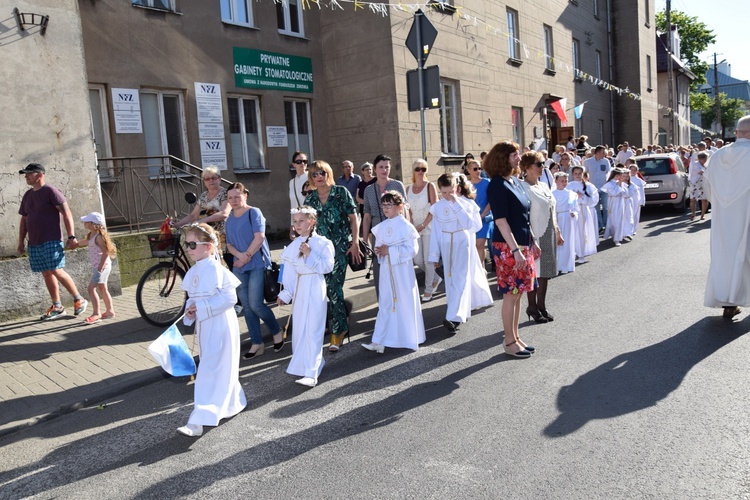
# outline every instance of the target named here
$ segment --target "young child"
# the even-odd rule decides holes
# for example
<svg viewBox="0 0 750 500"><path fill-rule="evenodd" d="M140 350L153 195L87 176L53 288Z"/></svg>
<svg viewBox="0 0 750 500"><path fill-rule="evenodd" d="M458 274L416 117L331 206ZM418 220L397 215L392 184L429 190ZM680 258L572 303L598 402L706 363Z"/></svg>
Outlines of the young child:
<svg viewBox="0 0 750 500"><path fill-rule="evenodd" d="M188 326L194 323L200 351L200 361L195 381L194 396L194 408L185 426L178 428L177 432L186 436L195 437L202 435L204 425L217 426L222 419L234 416L244 409L247 403L239 378L240 340L239 325L234 307L237 301L236 288L242 283L220 262L218 237L213 228L204 223L190 226L185 241L188 255L196 263L187 271L181 287L189 294L183 323Z"/></svg>
<svg viewBox="0 0 750 500"><path fill-rule="evenodd" d="M623 231L624 236L632 240L632 235L636 233L637 227L635 224L635 208L638 203L639 194L637 186L631 181L631 177L630 170L626 168L622 171L623 186L627 191L624 198L625 210L624 228Z"/></svg>
<svg viewBox="0 0 750 500"><path fill-rule="evenodd" d="M616 168L611 170L610 174L606 183L600 189L608 194L608 217L603 239L612 237L615 246L619 247L624 236L625 222L625 204L624 200L627 192L627 188L623 186L622 169Z"/></svg>
<svg viewBox="0 0 750 500"><path fill-rule="evenodd" d="M381 205L384 215L388 218L371 229L379 245L373 249L381 264L378 310L371 343L362 345L367 350L383 353L385 347L402 348L417 350L419 345L426 340L418 286L414 269L413 258L417 255L419 235L415 227L404 218L403 213L405 201L403 196L396 191L386 191L381 198Z"/></svg>
<svg viewBox="0 0 750 500"><path fill-rule="evenodd" d="M583 172L583 167L579 166L575 166L571 170L574 181L568 183L568 189L577 194L579 207L579 218L577 229L575 251L579 263L585 263L585 257L596 253L599 238L597 227L597 215L595 209L599 201L599 196L598 191L594 185L587 181L588 173Z"/></svg>
<svg viewBox="0 0 750 500"><path fill-rule="evenodd" d="M555 207L558 225L562 237L564 241L563 245L557 245L557 253L558 271L564 274L575 271L575 260L576 238L578 231L578 213L579 207L577 194L567 188L568 184L568 174L559 171L555 176L556 189L552 193L556 200Z"/></svg>
<svg viewBox="0 0 750 500"><path fill-rule="evenodd" d="M86 238L78 241L77 247L87 246L90 260L93 270L92 277L88 287L89 298L93 307L92 315L83 320L87 324L94 324L101 320L115 317L112 298L108 290L107 283L112 267L111 261L116 255L116 249L106 229L103 215L97 212L93 212L81 218L88 232ZM104 302L105 312L100 314L99 294Z"/></svg>
<svg viewBox="0 0 750 500"><path fill-rule="evenodd" d="M487 275L483 264L483 260L479 256L478 252L475 254L471 252L470 259L469 270L471 274L470 278L471 310L489 306L493 303L493 299L487 279ZM468 202L474 203L475 193L471 184L467 178L461 174L456 177L456 193ZM471 237L474 247L476 247L476 233L472 233Z"/></svg>
<svg viewBox="0 0 750 500"><path fill-rule="evenodd" d="M635 185L637 189L637 198L633 198L637 200L634 204L634 209L633 218L634 228L633 235L635 235L640 221L641 208L645 205L645 186L646 182L640 178L637 165L634 163L629 166L630 172L631 184ZM630 195L634 197L634 193Z"/></svg>
<svg viewBox="0 0 750 500"><path fill-rule="evenodd" d="M281 257L283 267L282 278L283 288L277 299L277 305L292 304L293 329L292 342L292 357L286 373L301 377L296 383L309 387L317 385L318 378L325 363L322 353L326 323L327 301L327 289L324 275L333 271L334 263L334 250L332 241L313 232L317 218L317 210L308 206L302 206L291 210L293 226L297 236L288 247L283 250Z"/></svg>
<svg viewBox="0 0 750 500"><path fill-rule="evenodd" d="M430 207L430 211L433 215L433 225L430 244L429 261L437 265L442 254L444 269L444 274L447 303L446 319L443 324L450 332L455 333L461 324L471 316L471 295L470 290L472 273L469 271L471 255L477 253L471 236L483 226L477 205L456 194L456 179L453 174L443 174L438 178L437 183L443 198Z"/></svg>

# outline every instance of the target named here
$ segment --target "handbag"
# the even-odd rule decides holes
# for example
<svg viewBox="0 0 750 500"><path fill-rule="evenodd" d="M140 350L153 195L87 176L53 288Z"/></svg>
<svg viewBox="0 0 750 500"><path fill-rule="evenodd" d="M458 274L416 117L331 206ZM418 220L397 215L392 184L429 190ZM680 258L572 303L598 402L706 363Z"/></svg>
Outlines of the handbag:
<svg viewBox="0 0 750 500"><path fill-rule="evenodd" d="M353 261L351 253L347 256L350 269L354 272L362 271L367 268L367 262L368 256L371 252L371 251L367 244L361 239L359 239L359 249L362 254L362 258L360 263L358 264Z"/></svg>
<svg viewBox="0 0 750 500"><path fill-rule="evenodd" d="M280 271L280 267L277 263L272 261L270 253L270 249L266 238L264 238L261 248L261 256L264 267L264 287L263 291L264 299L267 303L275 302L281 290L281 285L279 281ZM254 234L251 210L251 207L248 211L248 217L251 227L251 232Z"/></svg>

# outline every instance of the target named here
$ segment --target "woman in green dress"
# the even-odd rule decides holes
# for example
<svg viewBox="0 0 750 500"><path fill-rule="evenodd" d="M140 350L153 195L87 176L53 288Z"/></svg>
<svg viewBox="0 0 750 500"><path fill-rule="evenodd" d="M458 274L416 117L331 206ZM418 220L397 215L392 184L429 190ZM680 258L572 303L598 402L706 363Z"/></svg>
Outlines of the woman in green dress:
<svg viewBox="0 0 750 500"><path fill-rule="evenodd" d="M316 161L309 168L308 173L312 190L305 200L305 204L316 209L318 214L316 229L317 233L332 241L335 253L335 262L333 271L325 276L327 288L329 315L331 319L331 332L329 352L337 352L349 333L346 308L344 301L343 288L348 262L347 256L351 255L355 263L361 262L362 255L359 249L359 236L358 219L356 213L356 204L349 191L345 187L335 185L335 179L330 165L324 161Z"/></svg>

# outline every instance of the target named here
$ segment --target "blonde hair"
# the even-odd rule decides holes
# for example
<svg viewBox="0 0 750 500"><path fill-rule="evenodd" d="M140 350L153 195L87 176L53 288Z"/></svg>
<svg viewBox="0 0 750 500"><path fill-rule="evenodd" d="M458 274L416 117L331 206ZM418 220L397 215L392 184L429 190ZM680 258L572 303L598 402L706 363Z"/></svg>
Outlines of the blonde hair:
<svg viewBox="0 0 750 500"><path fill-rule="evenodd" d="M216 231L212 227L205 223L201 223L199 224L194 224L188 227L187 234L192 234L198 241L203 242L207 242L212 243L215 247L218 247L218 237Z"/></svg>
<svg viewBox="0 0 750 500"><path fill-rule="evenodd" d="M429 166L426 160L422 159L419 159L415 160L412 166L412 174L411 178L413 184L414 183L416 182L415 168L418 166L421 166L427 169L424 174L424 179L427 180L427 171L429 171Z"/></svg>
<svg viewBox="0 0 750 500"><path fill-rule="evenodd" d="M92 222L93 229L98 232L101 237L105 247L105 251L108 256L113 260L116 256L117 250L115 245L112 240L105 226L93 223ZM91 240L92 232L89 232L87 236L87 241L88 239L90 245L95 243Z"/></svg>
<svg viewBox="0 0 750 500"><path fill-rule="evenodd" d="M217 166L215 165L210 165L206 166L201 174L201 178L202 180L206 178L207 176L212 175L219 176L217 177L221 178L221 175Z"/></svg>
<svg viewBox="0 0 750 500"><path fill-rule="evenodd" d="M323 171L326 173L326 177L325 182L327 186L331 186L335 185L335 180L333 172L330 166L327 162L320 160L314 162L310 165L308 169L308 173L309 179L313 179L313 173L317 171ZM311 182L311 187L314 188L314 183Z"/></svg>

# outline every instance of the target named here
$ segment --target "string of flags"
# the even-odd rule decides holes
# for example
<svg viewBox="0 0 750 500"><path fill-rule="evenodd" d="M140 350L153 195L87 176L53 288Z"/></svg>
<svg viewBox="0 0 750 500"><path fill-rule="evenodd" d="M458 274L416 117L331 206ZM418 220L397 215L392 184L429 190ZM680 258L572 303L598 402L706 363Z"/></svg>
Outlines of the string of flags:
<svg viewBox="0 0 750 500"><path fill-rule="evenodd" d="M346 10L342 4L352 5L354 11L365 11L385 17L398 13L405 13L411 15L421 9L430 16L436 16L441 10L447 13L451 13L460 21L464 21L475 27L483 26L486 33L512 40L516 46L520 46L526 59L533 60L532 53L539 59L543 59L555 66L563 66L568 73L573 73L577 79L611 92L642 102L646 106L670 114L684 125L702 133L712 133L692 123L687 119L679 115L676 111L653 100L645 99L641 94L631 91L627 86L623 88L576 68L574 64L546 54L543 50L529 45L514 37L508 32L481 19L462 6L446 4L439 0L429 0L420 2L404 3L400 1L395 3L375 2L359 0L298 0L303 10L319 9ZM585 102L574 107L576 119L581 119ZM557 113L565 127L567 122L562 103L563 113ZM272 0L277 4L281 4L288 8L290 0Z"/></svg>

